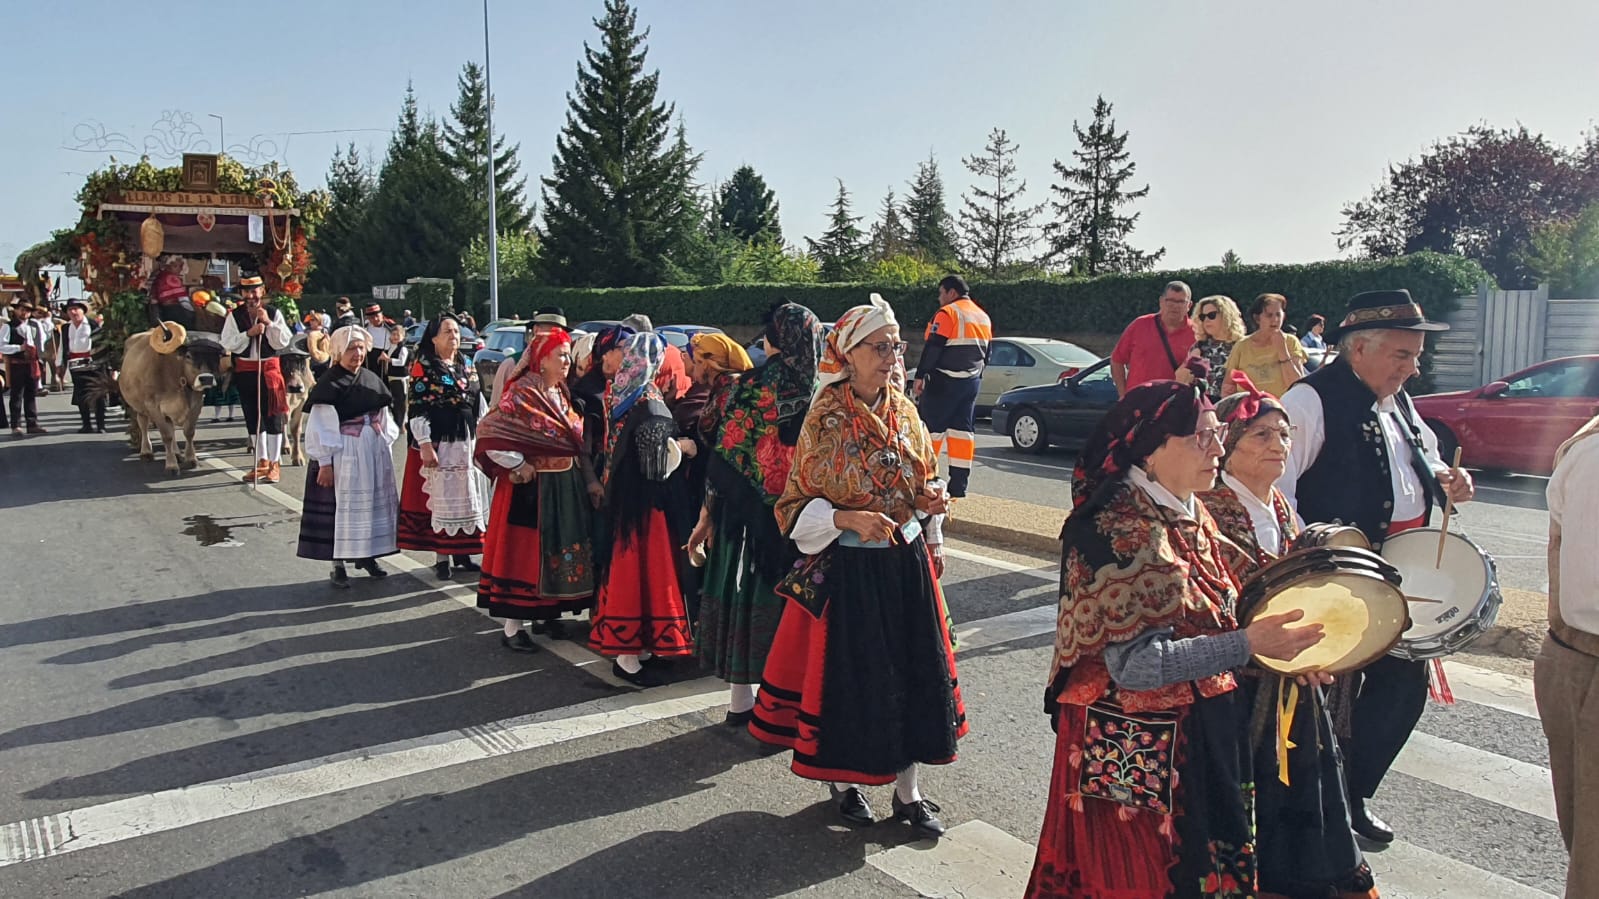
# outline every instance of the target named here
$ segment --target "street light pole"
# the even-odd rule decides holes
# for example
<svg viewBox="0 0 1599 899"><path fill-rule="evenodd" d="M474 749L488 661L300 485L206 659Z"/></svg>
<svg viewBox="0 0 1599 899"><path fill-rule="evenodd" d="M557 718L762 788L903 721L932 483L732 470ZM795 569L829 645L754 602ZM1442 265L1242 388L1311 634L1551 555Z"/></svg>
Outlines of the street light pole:
<svg viewBox="0 0 1599 899"><path fill-rule="evenodd" d="M216 118L219 123L219 142L218 155L225 153L226 146L225 141L224 120L222 115L216 114L208 114L209 117Z"/></svg>
<svg viewBox="0 0 1599 899"><path fill-rule="evenodd" d="M486 141L485 152L487 161L488 203L489 307L490 321L499 319L498 267L497 242L496 182L492 117L492 95L490 71L488 0L483 0L485 55L484 77L486 101Z"/></svg>

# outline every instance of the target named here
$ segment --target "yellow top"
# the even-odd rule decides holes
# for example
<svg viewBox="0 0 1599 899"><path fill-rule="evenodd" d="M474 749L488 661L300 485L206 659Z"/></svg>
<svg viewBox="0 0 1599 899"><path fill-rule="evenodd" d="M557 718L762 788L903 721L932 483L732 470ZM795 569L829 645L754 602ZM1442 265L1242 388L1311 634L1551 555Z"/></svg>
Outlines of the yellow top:
<svg viewBox="0 0 1599 899"><path fill-rule="evenodd" d="M1302 370L1309 358L1302 345L1291 335L1285 335L1289 355L1285 356L1275 341L1268 341L1265 347L1258 346L1250 337L1235 343L1227 361L1227 370L1242 370L1247 374L1259 390L1280 398L1290 385L1291 366L1279 363L1279 359L1291 357L1298 362Z"/></svg>

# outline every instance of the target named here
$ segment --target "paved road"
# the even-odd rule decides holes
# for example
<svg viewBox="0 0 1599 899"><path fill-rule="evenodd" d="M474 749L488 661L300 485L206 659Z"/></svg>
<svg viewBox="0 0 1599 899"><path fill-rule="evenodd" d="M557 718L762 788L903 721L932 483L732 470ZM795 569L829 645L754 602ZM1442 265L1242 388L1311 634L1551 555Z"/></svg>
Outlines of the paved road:
<svg viewBox="0 0 1599 899"><path fill-rule="evenodd" d="M973 545L953 546L947 596L962 641L960 673L973 728L955 765L925 772L922 784L955 831L935 847L910 841L907 827L886 822L860 832L833 826L824 790L787 774L784 757L763 754L747 735L721 726L725 690L684 663L670 686L641 692L612 680L605 665L574 643L548 643L532 657L503 652L464 583L441 588L420 559L396 562L410 572L332 592L320 564L294 559L296 483L252 494L234 480L244 456L218 440L199 471L171 480L109 438L58 434L0 444L0 541L10 580L0 610L0 844L0 895L24 897L541 896L1018 896L1044 808L1052 739L1038 706L1054 625L1054 571ZM1453 665L1458 705L1433 708L1376 803L1404 840L1371 858L1388 897L1536 897L1558 892L1565 864L1552 816L1545 750L1526 680ZM67 425L64 403L46 399L47 426ZM880 816L888 807L887 789L870 791ZM206 426L206 438L238 433Z"/></svg>
<svg viewBox="0 0 1599 899"><path fill-rule="evenodd" d="M1501 585L1546 593L1547 589L1547 510L1544 500L1546 478L1475 473L1477 492L1476 500L1458 508L1450 529L1471 537L1496 559ZM977 468L972 476L971 492L1066 509L1070 504L1070 472L1075 460L1074 454L1057 448L1038 455L1016 451L1007 438L989 433L978 434ZM979 423L979 429L988 429L987 421Z"/></svg>

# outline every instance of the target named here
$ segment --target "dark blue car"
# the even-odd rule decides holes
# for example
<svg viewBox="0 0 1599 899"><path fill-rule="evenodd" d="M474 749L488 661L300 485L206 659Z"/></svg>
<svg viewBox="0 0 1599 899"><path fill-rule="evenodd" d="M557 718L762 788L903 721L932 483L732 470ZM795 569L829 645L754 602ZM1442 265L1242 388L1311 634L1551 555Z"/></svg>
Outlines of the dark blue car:
<svg viewBox="0 0 1599 899"><path fill-rule="evenodd" d="M1105 413L1117 402L1118 396L1110 372L1108 359L1104 359L1054 384L1013 389L1002 394L991 412L991 426L995 433L1008 436L1016 449L1040 454L1051 446L1079 449Z"/></svg>

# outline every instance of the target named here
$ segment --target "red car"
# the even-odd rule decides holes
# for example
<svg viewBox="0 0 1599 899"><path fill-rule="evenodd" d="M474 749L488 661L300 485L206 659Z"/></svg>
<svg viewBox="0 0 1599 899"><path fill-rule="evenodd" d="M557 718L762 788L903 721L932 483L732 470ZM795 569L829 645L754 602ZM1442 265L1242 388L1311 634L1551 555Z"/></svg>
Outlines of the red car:
<svg viewBox="0 0 1599 899"><path fill-rule="evenodd" d="M1471 391L1435 394L1413 398L1415 406L1437 436L1445 462L1452 458L1456 446L1462 447L1463 466L1540 475L1551 474L1556 448L1599 411L1599 354L1567 357L1543 362Z"/></svg>

